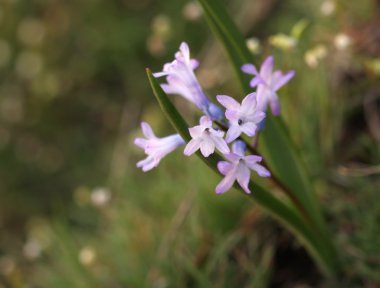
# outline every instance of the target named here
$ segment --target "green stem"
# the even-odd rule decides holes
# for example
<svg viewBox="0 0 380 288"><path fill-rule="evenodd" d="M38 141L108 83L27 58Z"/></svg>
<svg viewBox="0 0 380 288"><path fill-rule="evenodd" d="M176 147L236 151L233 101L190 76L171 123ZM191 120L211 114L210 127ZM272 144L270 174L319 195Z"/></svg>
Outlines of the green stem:
<svg viewBox="0 0 380 288"><path fill-rule="evenodd" d="M295 147L290 138L281 118L276 119L270 116L266 120L266 129L261 133L260 142L260 150L272 168L277 182L281 183L284 191L293 191L288 196L300 213L304 215L303 220L308 227L311 226L312 234L317 240L319 244L316 252L324 259L320 266L325 271L328 276L335 275L340 271L340 265L335 248L332 242L327 229L315 195L312 190L303 165ZM222 43L233 65L234 69L241 84L243 93L247 94L252 92L246 75L241 72L241 66L246 63L252 63L252 56L246 46L244 38L222 5L218 0L198 0L204 11L204 15L210 26Z"/></svg>

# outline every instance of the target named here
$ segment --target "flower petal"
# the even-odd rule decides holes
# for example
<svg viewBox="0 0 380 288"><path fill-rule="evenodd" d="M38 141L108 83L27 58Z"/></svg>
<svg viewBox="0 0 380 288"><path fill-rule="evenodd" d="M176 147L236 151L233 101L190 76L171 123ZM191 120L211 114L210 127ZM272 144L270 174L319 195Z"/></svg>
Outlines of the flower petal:
<svg viewBox="0 0 380 288"><path fill-rule="evenodd" d="M265 84L265 81L259 76L257 76L255 77L251 80L249 84L251 88L253 88L259 85L260 84Z"/></svg>
<svg viewBox="0 0 380 288"><path fill-rule="evenodd" d="M182 42L180 45L179 49L185 59L190 59L190 50L188 44L186 42Z"/></svg>
<svg viewBox="0 0 380 288"><path fill-rule="evenodd" d="M241 155L235 153L237 152L233 151L233 153L229 153L224 155L225 158L232 163L236 163L237 162L242 158ZM236 143L235 141L234 145Z"/></svg>
<svg viewBox="0 0 380 288"><path fill-rule="evenodd" d="M180 78L177 76L173 75L167 77L167 84L161 84L161 88L168 94L177 94L183 97L189 101L197 105L195 98L195 96L193 92L187 84Z"/></svg>
<svg viewBox="0 0 380 288"><path fill-rule="evenodd" d="M190 59L190 64L192 69L195 70L199 65L199 61L195 59Z"/></svg>
<svg viewBox="0 0 380 288"><path fill-rule="evenodd" d="M215 146L221 153L226 154L230 152L230 150L226 142L223 138L212 136L213 141L215 145Z"/></svg>
<svg viewBox="0 0 380 288"><path fill-rule="evenodd" d="M240 163L237 170L236 177L237 181L246 193L250 194L251 192L248 186L249 185L250 177L250 171L248 167L243 164Z"/></svg>
<svg viewBox="0 0 380 288"><path fill-rule="evenodd" d="M261 111L265 112L267 107L268 102L268 98L270 97L271 92L269 88L267 86L263 85L259 85L257 89L257 109Z"/></svg>
<svg viewBox="0 0 380 288"><path fill-rule="evenodd" d="M277 70L273 75L272 86L274 91L276 91L291 80L295 75L295 71L291 71L287 72L284 76L280 71L279 75Z"/></svg>
<svg viewBox="0 0 380 288"><path fill-rule="evenodd" d="M243 65L242 65L241 69L244 73L254 75L258 75L258 72L256 68L253 64L245 64Z"/></svg>
<svg viewBox="0 0 380 288"><path fill-rule="evenodd" d="M200 119L200 125L204 127L205 128L210 128L212 126L212 122L210 118L206 116L202 116Z"/></svg>
<svg viewBox="0 0 380 288"><path fill-rule="evenodd" d="M146 172L152 169L158 165L159 164L159 160L155 159L151 156L148 156L148 157L138 162L136 166L139 168L142 168L143 171Z"/></svg>
<svg viewBox="0 0 380 288"><path fill-rule="evenodd" d="M162 71L163 72L159 72L153 73L153 75L156 79L157 78L168 75L170 73L166 72Z"/></svg>
<svg viewBox="0 0 380 288"><path fill-rule="evenodd" d="M215 143L210 140L212 139L204 138L202 142L200 144L200 148L201 152L204 157L207 157L213 153L214 153L215 149Z"/></svg>
<svg viewBox="0 0 380 288"><path fill-rule="evenodd" d="M194 103L194 101L193 96L191 92L185 85L178 83L179 84L173 83L169 83L167 84L161 84L161 88L163 89L166 94L175 94L179 95L183 97L189 101Z"/></svg>
<svg viewBox="0 0 380 288"><path fill-rule="evenodd" d="M244 159L248 166L249 165L253 165L257 163L257 162L261 162L262 161L262 157L257 155L249 155L244 158Z"/></svg>
<svg viewBox="0 0 380 288"><path fill-rule="evenodd" d="M241 132L240 126L238 125L231 125L227 132L226 138L226 142L229 143L230 143L240 136Z"/></svg>
<svg viewBox="0 0 380 288"><path fill-rule="evenodd" d="M143 172L145 172L149 171L158 166L159 162L160 161L155 160L154 159L151 163L147 164L142 167Z"/></svg>
<svg viewBox="0 0 380 288"><path fill-rule="evenodd" d="M280 103L279 102L278 96L275 93L275 97L274 97L270 100L269 104L271 108L272 114L276 116L280 115L281 111Z"/></svg>
<svg viewBox="0 0 380 288"><path fill-rule="evenodd" d="M236 178L233 170L231 170L222 180L217 186L215 191L216 191L217 194L222 194L228 191L232 186Z"/></svg>
<svg viewBox="0 0 380 288"><path fill-rule="evenodd" d="M148 141L146 139L142 138L137 138L134 140L134 144L143 149L145 149L146 146Z"/></svg>
<svg viewBox="0 0 380 288"><path fill-rule="evenodd" d="M225 113L226 118L230 121L233 122L238 121L239 119L239 111L235 110L231 110L227 109Z"/></svg>
<svg viewBox="0 0 380 288"><path fill-rule="evenodd" d="M249 94L243 99L241 107L242 106L253 106L255 107L257 102L256 99L256 93L254 92Z"/></svg>
<svg viewBox="0 0 380 288"><path fill-rule="evenodd" d="M149 139L152 138L156 138L154 132L153 132L151 127L148 123L144 122L141 123L141 128L143 133L145 137Z"/></svg>
<svg viewBox="0 0 380 288"><path fill-rule="evenodd" d="M189 141L189 142L186 146L184 150L184 154L187 156L191 155L192 154L198 150L200 146L200 143L201 141L194 139L193 139Z"/></svg>
<svg viewBox="0 0 380 288"><path fill-rule="evenodd" d="M257 100L257 94L254 92L249 94L243 99L240 110L240 113L246 117L251 117L256 112Z"/></svg>
<svg viewBox="0 0 380 288"><path fill-rule="evenodd" d="M256 134L257 126L254 122L247 122L240 126L241 131L250 137L252 137Z"/></svg>
<svg viewBox="0 0 380 288"><path fill-rule="evenodd" d="M264 177L270 177L271 175L271 173L263 166L259 164L255 164L255 165L252 166L254 167L249 167L253 170L256 171L259 176Z"/></svg>
<svg viewBox="0 0 380 288"><path fill-rule="evenodd" d="M260 75L268 84L268 81L272 75L271 75L273 70L274 60L273 56L270 56L266 58L266 59L263 63L260 69Z"/></svg>
<svg viewBox="0 0 380 288"><path fill-rule="evenodd" d="M196 138L201 137L205 129L205 128L199 125L197 126L196 126L189 128L189 132L192 138Z"/></svg>
<svg viewBox="0 0 380 288"><path fill-rule="evenodd" d="M266 113L261 111L257 111L253 117L249 119L251 120L250 121L254 122L255 123L259 123L263 121L266 116Z"/></svg>
<svg viewBox="0 0 380 288"><path fill-rule="evenodd" d="M224 136L225 132L221 130L217 129L213 129L212 127L212 135L216 137L221 138Z"/></svg>
<svg viewBox="0 0 380 288"><path fill-rule="evenodd" d="M233 170L233 164L229 162L225 161L220 161L217 163L217 167L220 173L224 175L228 174L231 170L232 168Z"/></svg>
<svg viewBox="0 0 380 288"><path fill-rule="evenodd" d="M238 110L240 107L240 105L236 100L229 96L225 95L217 95L216 97L219 103L220 103L227 109L234 110Z"/></svg>

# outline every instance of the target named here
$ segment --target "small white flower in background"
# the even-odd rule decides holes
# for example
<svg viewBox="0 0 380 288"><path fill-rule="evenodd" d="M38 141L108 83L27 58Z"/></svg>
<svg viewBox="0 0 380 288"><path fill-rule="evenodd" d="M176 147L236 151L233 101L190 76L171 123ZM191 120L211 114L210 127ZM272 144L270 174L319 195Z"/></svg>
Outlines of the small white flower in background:
<svg viewBox="0 0 380 288"><path fill-rule="evenodd" d="M259 54L261 51L261 44L259 39L253 37L246 40L246 44L251 53L255 54Z"/></svg>
<svg viewBox="0 0 380 288"><path fill-rule="evenodd" d="M297 45L298 41L294 37L281 33L279 34L274 35L270 37L269 38L269 43L273 46L280 49L285 50L285 51L294 49Z"/></svg>
<svg viewBox="0 0 380 288"><path fill-rule="evenodd" d="M86 246L82 248L79 253L78 258L79 261L82 265L87 266L91 265L94 262L96 258L96 253L94 249L88 246Z"/></svg>
<svg viewBox="0 0 380 288"><path fill-rule="evenodd" d="M157 35L163 38L166 38L171 32L171 25L169 17L163 14L159 14L161 15L157 15L153 20L151 25L154 35Z"/></svg>
<svg viewBox="0 0 380 288"><path fill-rule="evenodd" d="M295 23L291 30L289 34L281 33L276 34L268 38L269 43L274 47L282 50L286 52L286 51L290 51L297 47L297 45L298 45L302 35L309 24L309 21L306 19L301 19Z"/></svg>
<svg viewBox="0 0 380 288"><path fill-rule="evenodd" d="M332 0L326 0L321 4L320 9L321 14L325 16L329 16L333 14L334 13L336 9L336 5L334 1Z"/></svg>
<svg viewBox="0 0 380 288"><path fill-rule="evenodd" d="M352 41L351 37L344 33L338 33L334 38L334 46L335 46L337 50L345 50L351 46L352 42Z"/></svg>
<svg viewBox="0 0 380 288"><path fill-rule="evenodd" d="M311 68L316 68L319 64L320 61L324 59L327 55L327 51L328 53L326 46L320 44L307 51L306 52L304 55L304 59L307 65Z"/></svg>
<svg viewBox="0 0 380 288"><path fill-rule="evenodd" d="M380 76L380 59L376 59L370 58L364 62L367 68L369 69L378 76Z"/></svg>
<svg viewBox="0 0 380 288"><path fill-rule="evenodd" d="M202 14L202 10L199 4L195 1L190 1L192 2L188 2L184 7L182 12L185 19L186 19L190 21L195 21L199 20Z"/></svg>
<svg viewBox="0 0 380 288"><path fill-rule="evenodd" d="M39 242L33 239L29 239L25 244L23 248L23 252L26 258L33 260L37 258L41 255L42 249L42 248Z"/></svg>
<svg viewBox="0 0 380 288"><path fill-rule="evenodd" d="M20 52L16 59L15 68L18 75L23 78L28 79L32 79L36 77L42 72L44 64L43 62L44 60L41 54L33 51L31 50L27 50Z"/></svg>
<svg viewBox="0 0 380 288"><path fill-rule="evenodd" d="M98 187L93 190L91 194L91 201L93 205L99 207L103 206L107 204L111 198L111 191L107 188L102 187Z"/></svg>
<svg viewBox="0 0 380 288"><path fill-rule="evenodd" d="M200 125L189 128L189 133L193 139L188 143L183 153L188 156L200 149L201 152L204 157L207 157L213 153L214 153L216 147L221 153L225 154L231 152L223 137L225 133L223 131L212 129L212 121L206 116L202 116L200 119Z"/></svg>
<svg viewBox="0 0 380 288"><path fill-rule="evenodd" d="M166 49L166 46L164 41L161 37L154 34L152 35L151 35L147 38L146 43L148 51L154 56L159 57L157 56L161 56L165 53Z"/></svg>
<svg viewBox="0 0 380 288"><path fill-rule="evenodd" d="M21 21L18 27L17 35L20 42L21 42L25 45L30 46L37 46L42 43L44 39L46 34L46 30L45 26L43 22L37 18L28 18Z"/></svg>
<svg viewBox="0 0 380 288"><path fill-rule="evenodd" d="M186 144L179 134L174 134L166 137L160 138L156 137L148 123L142 121L141 126L143 133L146 138L136 138L134 142L140 148L144 149L144 152L148 155L145 159L138 162L137 167L142 169L145 172L150 170L157 166L160 162L162 158L173 151L180 146Z"/></svg>

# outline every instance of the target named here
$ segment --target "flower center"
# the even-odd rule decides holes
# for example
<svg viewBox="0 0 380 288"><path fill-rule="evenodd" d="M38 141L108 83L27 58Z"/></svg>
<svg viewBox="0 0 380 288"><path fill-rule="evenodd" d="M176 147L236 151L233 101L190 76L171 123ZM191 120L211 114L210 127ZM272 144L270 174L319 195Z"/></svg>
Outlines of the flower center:
<svg viewBox="0 0 380 288"><path fill-rule="evenodd" d="M242 119L238 119L238 125L242 125L243 124L243 120Z"/></svg>

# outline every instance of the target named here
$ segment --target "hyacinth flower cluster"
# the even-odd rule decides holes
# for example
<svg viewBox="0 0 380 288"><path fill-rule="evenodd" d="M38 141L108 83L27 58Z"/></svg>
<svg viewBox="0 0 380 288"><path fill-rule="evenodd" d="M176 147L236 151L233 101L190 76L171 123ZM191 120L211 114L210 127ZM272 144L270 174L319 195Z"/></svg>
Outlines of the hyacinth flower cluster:
<svg viewBox="0 0 380 288"><path fill-rule="evenodd" d="M270 171L262 164L262 157L258 155L250 155L247 151L252 151L244 138L257 136L265 120L267 108L270 107L272 115L280 115L280 105L277 91L294 76L294 71L283 73L279 71L273 71L275 61L271 55L265 60L258 71L253 64L246 64L241 67L242 71L253 76L249 86L256 90L246 96L240 103L230 96L217 94L216 99L219 105L211 101L204 92L197 79L194 71L199 65L198 61L190 58L190 51L188 45L183 42L173 61L164 65L163 71L153 74L155 78L166 77L166 82L160 86L168 94L174 94L179 95L191 102L205 114L200 117L199 125L189 128L189 133L192 139L187 143L183 140L179 134L175 134L161 138L156 137L148 123L142 122L141 127L145 138L136 138L135 143L138 147L142 148L147 156L144 160L138 162L137 166L145 172L155 168L165 156L180 147L184 146L184 155L189 156L199 150L205 158L218 151L223 156L225 161L219 161L217 165L218 170L224 177L216 187L216 193L221 194L229 190L236 181L246 193L251 193L249 185L252 170L262 177L271 177Z"/></svg>

